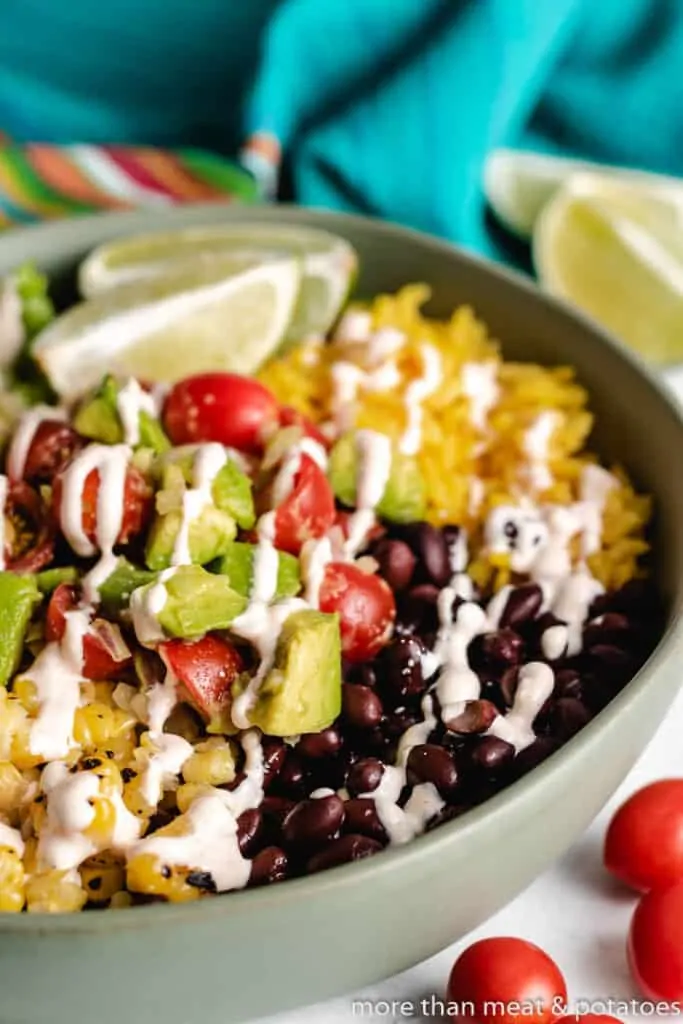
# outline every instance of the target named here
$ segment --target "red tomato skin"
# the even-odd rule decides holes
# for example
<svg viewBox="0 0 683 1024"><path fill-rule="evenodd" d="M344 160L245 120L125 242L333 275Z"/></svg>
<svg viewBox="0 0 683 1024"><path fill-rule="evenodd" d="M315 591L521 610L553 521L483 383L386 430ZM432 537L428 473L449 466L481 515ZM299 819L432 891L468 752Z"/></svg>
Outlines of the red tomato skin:
<svg viewBox="0 0 683 1024"><path fill-rule="evenodd" d="M82 671L84 678L96 681L102 681L119 676L132 662L132 657L119 661L115 661L98 636L94 633L86 633L83 638L83 662ZM77 595L74 588L66 584L60 584L54 591L49 601L46 614L45 634L47 642L60 642L66 629L66 613L77 607Z"/></svg>
<svg viewBox="0 0 683 1024"><path fill-rule="evenodd" d="M366 573L353 564L341 563L329 563L320 589L319 606L321 611L329 613L339 612L342 652L345 658L351 662L365 661L374 657L390 639L396 614L396 608L393 594L387 583L378 576Z"/></svg>
<svg viewBox="0 0 683 1024"><path fill-rule="evenodd" d="M633 976L639 987L647 998L657 1002L683 1003L683 878L672 885L652 890L641 898L632 917L627 945L629 965Z"/></svg>
<svg viewBox="0 0 683 1024"><path fill-rule="evenodd" d="M125 544L143 531L152 515L154 502L152 490L142 474L134 467L128 467L126 474L124 493L124 510L121 527L117 540L117 544ZM96 544L97 516L97 509L100 481L98 470L92 470L85 479L82 495L82 522L84 531L91 542ZM52 502L53 515L59 523L62 495L62 478L59 474L54 480Z"/></svg>
<svg viewBox="0 0 683 1024"><path fill-rule="evenodd" d="M81 447L86 443L68 423L56 420L45 420L39 424L27 453L23 474L23 479L36 482L49 482Z"/></svg>
<svg viewBox="0 0 683 1024"><path fill-rule="evenodd" d="M552 959L540 948L522 939L510 937L498 937L479 940L463 951L453 966L448 983L448 999L460 1008L461 1016L481 1024L497 1022L501 1024L550 1024L566 1005L567 993L564 977ZM520 1004L519 1011L514 1004Z"/></svg>
<svg viewBox="0 0 683 1024"><path fill-rule="evenodd" d="M298 470L295 476L293 489L275 511L275 547L296 556L307 540L322 537L333 525L335 518L335 505L333 492L325 474L315 461L308 455L304 453L301 458Z"/></svg>
<svg viewBox="0 0 683 1024"><path fill-rule="evenodd" d="M569 1013L556 1016L552 1024L561 1024L562 1021L565 1024L623 1024L623 1021L609 1014L581 1013L572 1014Z"/></svg>
<svg viewBox="0 0 683 1024"><path fill-rule="evenodd" d="M171 640L159 644L159 653L167 666L183 686L200 712L209 718L232 700L231 688L236 678L244 669L244 662L237 648L227 641L211 634L195 641Z"/></svg>
<svg viewBox="0 0 683 1024"><path fill-rule="evenodd" d="M164 405L163 416L164 428L174 445L214 441L250 454L261 452L269 429L278 422L279 412L277 401L268 389L254 379L228 373L203 373L178 382L171 390Z"/></svg>
<svg viewBox="0 0 683 1024"><path fill-rule="evenodd" d="M39 493L24 481L12 481L9 486L4 506L0 511L11 523L16 520L20 521L28 531L31 542L30 548L20 544L17 552L10 543L5 544L4 555L7 570L20 574L36 572L50 564L54 556L54 538L55 530L50 511L45 505Z"/></svg>
<svg viewBox="0 0 683 1024"><path fill-rule="evenodd" d="M308 417L292 407L285 406L280 409L279 420L279 427L284 428L292 426L296 426L300 427L304 436L313 439L326 450L330 449L331 444L329 440Z"/></svg>
<svg viewBox="0 0 683 1024"><path fill-rule="evenodd" d="M608 871L625 884L641 892L646 892L655 887L670 884L683 877L683 779L662 779L637 791L618 809L611 821L606 834L603 856L604 864Z"/></svg>

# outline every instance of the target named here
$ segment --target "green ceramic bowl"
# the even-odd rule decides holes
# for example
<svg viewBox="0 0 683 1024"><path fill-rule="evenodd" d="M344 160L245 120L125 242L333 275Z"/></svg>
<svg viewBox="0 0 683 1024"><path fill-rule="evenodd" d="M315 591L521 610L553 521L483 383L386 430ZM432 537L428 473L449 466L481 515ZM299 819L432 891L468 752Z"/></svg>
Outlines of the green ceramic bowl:
<svg viewBox="0 0 683 1024"><path fill-rule="evenodd" d="M364 219L287 208L243 209L216 206L171 211L113 215L54 224L5 235L0 241L0 275L30 256L56 279L61 295L68 298L76 264L92 247L106 239L136 231L223 220L294 221L324 227L348 237L361 253L362 275L358 287L367 294L423 279L433 285L433 313L446 315L457 303L471 303L501 340L507 357L549 363L573 363L590 392L597 420L594 442L604 457L625 463L640 486L657 496L657 569L668 608L668 629L648 663L612 704L559 752L525 778L471 813L402 849L306 879L179 906L159 905L70 916L8 915L0 919L0 1018L4 1024L72 1024L77 1020L142 1024L157 1016L169 1024L228 1024L351 991L415 964L467 933L522 890L583 831L624 777L658 726L678 688L683 647L683 474L679 470L683 425L674 404L652 377L631 355L585 319L543 296L529 283L431 238Z"/></svg>

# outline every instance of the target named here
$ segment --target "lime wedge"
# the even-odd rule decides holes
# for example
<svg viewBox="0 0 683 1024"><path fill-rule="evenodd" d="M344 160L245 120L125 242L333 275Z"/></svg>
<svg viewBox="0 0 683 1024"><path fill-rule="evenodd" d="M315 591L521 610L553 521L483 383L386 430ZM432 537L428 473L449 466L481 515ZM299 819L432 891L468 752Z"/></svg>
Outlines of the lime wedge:
<svg viewBox="0 0 683 1024"><path fill-rule="evenodd" d="M270 261L286 255L295 255L303 261L303 279L299 299L286 337L286 341L298 341L311 334L325 334L337 318L354 282L358 263L355 251L347 241L328 232L298 225L240 222L127 237L106 243L92 252L80 266L79 284L82 294L88 298L121 284L153 277L168 271L172 265L229 256L238 260Z"/></svg>
<svg viewBox="0 0 683 1024"><path fill-rule="evenodd" d="M266 358L279 349L292 318L302 279L300 261L290 256L264 263L236 262L232 254L225 263L222 257L190 267L186 265L158 276L108 290L68 310L40 334L33 345L33 354L56 392L64 399L73 399L98 383L105 371L131 374L153 382L172 382L187 375L208 370L224 370L246 374L255 372Z"/></svg>
<svg viewBox="0 0 683 1024"><path fill-rule="evenodd" d="M683 190L662 184L659 188L587 174L572 176L543 209L533 232L534 263L541 284L556 295L574 302L651 362L663 365L683 359Z"/></svg>
<svg viewBox="0 0 683 1024"><path fill-rule="evenodd" d="M648 188L668 188L683 189L683 180L653 174L631 169L539 154L531 152L502 149L493 152L487 160L484 171L484 189L487 200L501 223L514 233L527 240L531 237L535 223L544 206L560 187L573 175L580 173L605 176L611 179Z"/></svg>

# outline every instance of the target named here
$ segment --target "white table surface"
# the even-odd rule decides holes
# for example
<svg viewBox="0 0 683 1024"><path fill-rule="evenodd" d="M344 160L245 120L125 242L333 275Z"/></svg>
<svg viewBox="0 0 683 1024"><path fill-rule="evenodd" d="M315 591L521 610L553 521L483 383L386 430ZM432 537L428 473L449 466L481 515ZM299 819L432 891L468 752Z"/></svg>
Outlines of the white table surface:
<svg viewBox="0 0 683 1024"><path fill-rule="evenodd" d="M457 954L475 939L489 935L515 935L534 941L556 959L567 980L570 1001L583 1000L597 1012L610 1012L610 1008L597 1006L595 1002L613 999L611 1011L629 1024L654 1018L631 981L625 957L625 939L635 900L610 882L601 865L602 839L612 811L630 792L659 777L683 774L683 691L649 747L606 809L568 853L515 900L475 932L442 953L404 973L375 986L331 1002L261 1020L258 1024L346 1024L359 1020L397 1024L408 1020L421 1024L454 1018L439 1016L437 999L442 1001L450 967ZM683 402L683 368L667 375L670 384ZM371 1000L377 1005L374 1013L354 1011L354 1000ZM623 1002L629 1003L629 1013L623 1013ZM578 1005L580 1011L585 1013L588 1005Z"/></svg>

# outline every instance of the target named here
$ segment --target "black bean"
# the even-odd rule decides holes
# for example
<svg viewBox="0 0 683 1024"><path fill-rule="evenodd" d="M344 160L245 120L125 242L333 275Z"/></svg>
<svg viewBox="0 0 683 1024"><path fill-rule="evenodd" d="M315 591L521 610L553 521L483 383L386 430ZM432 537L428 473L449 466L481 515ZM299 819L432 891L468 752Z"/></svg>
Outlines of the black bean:
<svg viewBox="0 0 683 1024"><path fill-rule="evenodd" d="M379 786L384 773L384 764L378 758L362 758L357 761L349 768L346 781L346 787L349 793L353 797L372 792Z"/></svg>
<svg viewBox="0 0 683 1024"><path fill-rule="evenodd" d="M418 570L425 579L440 588L447 584L451 576L449 547L445 536L438 528L429 523L423 521L410 524L402 529L403 538L415 554L418 561Z"/></svg>
<svg viewBox="0 0 683 1024"><path fill-rule="evenodd" d="M288 860L286 852L277 846L270 846L261 850L252 861L249 885L253 887L272 883L286 879L288 874Z"/></svg>
<svg viewBox="0 0 683 1024"><path fill-rule="evenodd" d="M379 817L373 800L369 798L355 798L345 802L345 810L344 831L351 833L362 834L383 843L387 843L388 837Z"/></svg>
<svg viewBox="0 0 683 1024"><path fill-rule="evenodd" d="M515 666L505 671L501 677L499 684L501 693L506 705L510 707L512 706L518 683L520 671L519 667Z"/></svg>
<svg viewBox="0 0 683 1024"><path fill-rule="evenodd" d="M428 652L426 648L416 636L397 636L388 646L383 653L381 662L383 689L395 700L422 695L425 687L425 681L423 673L422 660Z"/></svg>
<svg viewBox="0 0 683 1024"><path fill-rule="evenodd" d="M286 818L283 825L283 833L286 843L297 850L312 850L332 840L337 834L344 820L344 803L336 794L315 799L307 799L296 805Z"/></svg>
<svg viewBox="0 0 683 1024"><path fill-rule="evenodd" d="M332 757L339 753L342 745L341 737L338 730L332 726L317 733L307 734L302 736L296 748L297 752L305 758L315 760Z"/></svg>
<svg viewBox="0 0 683 1024"><path fill-rule="evenodd" d="M370 856L382 851L382 844L368 837L360 835L343 835L332 843L325 849L316 854L307 862L306 869L308 873L313 873L338 866Z"/></svg>
<svg viewBox="0 0 683 1024"><path fill-rule="evenodd" d="M361 685L342 684L342 702L343 716L347 723L357 729L371 729L379 725L382 719L383 711L381 701L377 693L368 687Z"/></svg>
<svg viewBox="0 0 683 1024"><path fill-rule="evenodd" d="M277 791L296 799L305 793L307 778L307 768L297 755L291 749L286 752L285 759L276 781Z"/></svg>
<svg viewBox="0 0 683 1024"><path fill-rule="evenodd" d="M379 572L394 591L403 590L409 586L413 575L417 560L415 555L409 546L402 541L384 538L371 549L373 556L379 564Z"/></svg>
<svg viewBox="0 0 683 1024"><path fill-rule="evenodd" d="M459 804L444 806L440 811L429 820L426 827L426 831L431 831L438 827L463 815L469 808L467 805Z"/></svg>
<svg viewBox="0 0 683 1024"><path fill-rule="evenodd" d="M520 776L525 774L540 764L556 750L559 745L555 739L548 737L537 737L535 741L519 753L517 755L514 762L515 775Z"/></svg>
<svg viewBox="0 0 683 1024"><path fill-rule="evenodd" d="M382 726L383 732L389 741L394 741L400 738L407 729L411 726L422 720L422 716L419 710L414 708L399 708L387 714Z"/></svg>
<svg viewBox="0 0 683 1024"><path fill-rule="evenodd" d="M424 632L438 629L438 619L437 602L440 590L432 584L421 584L410 589L399 601L397 620L398 624L397 632Z"/></svg>
<svg viewBox="0 0 683 1024"><path fill-rule="evenodd" d="M278 776L284 764L287 752L287 748L283 741L274 737L264 737L262 741L263 755L264 779L264 789L267 791L270 786Z"/></svg>
<svg viewBox="0 0 683 1024"><path fill-rule="evenodd" d="M492 669L503 670L508 667L517 664L522 660L524 652L524 642L521 636L508 627L495 632L484 634L472 641L471 656L472 665L476 668L480 666Z"/></svg>
<svg viewBox="0 0 683 1024"><path fill-rule="evenodd" d="M549 713L549 725L553 736L563 742L569 739L582 729L592 719L592 714L580 700L570 697L563 697L554 702Z"/></svg>
<svg viewBox="0 0 683 1024"><path fill-rule="evenodd" d="M588 622L583 631L583 643L584 649L589 649L595 645L606 644L615 644L619 646L629 645L629 635L631 631L631 622L622 614L615 612L607 612L596 621Z"/></svg>
<svg viewBox="0 0 683 1024"><path fill-rule="evenodd" d="M596 664L597 671L604 670L617 677L631 676L633 668L633 660L630 653L612 644L596 644L589 650L591 661Z"/></svg>
<svg viewBox="0 0 683 1024"><path fill-rule="evenodd" d="M583 692L583 686L581 678L578 672L573 669L562 669L555 673L555 681L553 693L554 698L569 697L581 699Z"/></svg>
<svg viewBox="0 0 683 1024"><path fill-rule="evenodd" d="M283 822L296 805L294 801L282 797L272 796L266 796L263 800L260 807L264 826L264 837L273 844L277 844L281 838Z"/></svg>
<svg viewBox="0 0 683 1024"><path fill-rule="evenodd" d="M515 749L513 745L495 736L484 736L478 738L471 752L471 761L474 767L481 770L494 773L506 767L513 761L515 754Z"/></svg>
<svg viewBox="0 0 683 1024"><path fill-rule="evenodd" d="M412 748L408 756L407 765L407 772L408 782L412 785L429 782L433 784L444 798L451 797L458 786L458 772L452 756L443 748L434 744L421 744Z"/></svg>
<svg viewBox="0 0 683 1024"><path fill-rule="evenodd" d="M486 700L478 700L466 701L460 714L445 719L444 723L449 731L456 733L468 734L485 732L491 725L498 715L498 711L494 704Z"/></svg>
<svg viewBox="0 0 683 1024"><path fill-rule="evenodd" d="M264 829L264 825L261 811L257 808L245 810L237 819L237 834L238 842L242 855L246 857L252 856L258 844Z"/></svg>
<svg viewBox="0 0 683 1024"><path fill-rule="evenodd" d="M535 618L543 602L543 594L541 588L536 584L531 583L516 587L510 594L500 619L500 627L517 627Z"/></svg>

